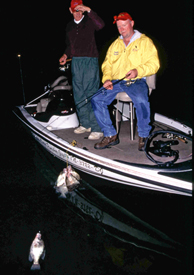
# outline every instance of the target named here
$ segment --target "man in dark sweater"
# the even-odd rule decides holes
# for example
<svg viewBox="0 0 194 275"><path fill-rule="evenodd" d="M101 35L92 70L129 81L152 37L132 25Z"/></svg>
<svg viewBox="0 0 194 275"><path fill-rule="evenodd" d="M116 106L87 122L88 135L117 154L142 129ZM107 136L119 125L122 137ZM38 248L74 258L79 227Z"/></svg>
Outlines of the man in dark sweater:
<svg viewBox="0 0 194 275"><path fill-rule="evenodd" d="M75 104L80 123L80 126L73 131L78 134L88 132L92 132L87 139L98 139L103 136L103 134L97 122L91 105L91 101L86 99L91 99L92 95L99 89L100 80L99 75L98 52L95 40L95 32L103 28L104 24L103 20L93 11L90 8L83 5L82 0L72 0L70 10L74 18L71 22L69 22L66 28L66 47L64 55L58 60L62 66L66 63L67 58L72 58L71 68L72 74L72 81Z"/></svg>

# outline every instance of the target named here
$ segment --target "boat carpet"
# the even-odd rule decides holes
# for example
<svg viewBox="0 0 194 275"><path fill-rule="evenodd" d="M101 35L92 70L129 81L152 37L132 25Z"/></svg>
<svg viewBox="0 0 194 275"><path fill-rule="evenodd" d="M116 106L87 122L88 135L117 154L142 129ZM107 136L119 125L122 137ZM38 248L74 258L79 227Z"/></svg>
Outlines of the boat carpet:
<svg viewBox="0 0 194 275"><path fill-rule="evenodd" d="M119 138L120 142L119 144L106 149L98 150L95 149L94 146L95 143L100 141L102 138L98 140L89 140L88 137L90 133L75 134L73 128L69 129L57 130L51 131L56 135L63 139L69 143L72 143L74 139L76 142L76 146L83 149L87 150L92 153L96 154L103 157L109 158L113 160L118 160L122 161L136 164L137 163L142 164L155 165L155 163L149 160L144 152L138 150L138 139L137 128L135 134L135 139L133 140L130 139L130 125L128 121L123 121L120 128ZM187 158L192 152L192 143L190 142L186 144L180 141L178 146L172 146L172 150L179 150L180 154L179 157L180 159L176 162L181 162L187 160ZM161 130L161 127L166 130L164 127L157 123L155 126L154 131ZM167 158L158 158L164 162L172 160L171 156Z"/></svg>

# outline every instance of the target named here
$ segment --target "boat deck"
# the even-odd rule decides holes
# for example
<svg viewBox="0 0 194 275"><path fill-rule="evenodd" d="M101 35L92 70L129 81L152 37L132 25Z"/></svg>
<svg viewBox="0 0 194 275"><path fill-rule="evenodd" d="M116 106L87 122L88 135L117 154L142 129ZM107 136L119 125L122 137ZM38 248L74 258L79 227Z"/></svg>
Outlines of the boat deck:
<svg viewBox="0 0 194 275"><path fill-rule="evenodd" d="M136 164L142 164L155 165L155 163L148 159L145 153L146 152L138 151L138 140L137 127L135 133L135 139L131 141L130 134L130 125L129 121L122 121L120 128L119 138L120 142L118 145L113 146L109 148L98 150L94 148L94 144L100 141L102 138L98 140L89 140L88 137L90 133L75 134L73 128L69 129L51 131L56 135L68 142L72 143L75 139L77 147L82 148L88 151L97 155L115 160ZM179 140L179 144L177 145L171 146L171 149L179 151L179 158L176 163L192 159L192 141L187 140L188 143ZM154 131L163 130L167 130L167 127L157 122L156 124L154 121ZM170 157L160 157L154 156L154 158L163 162L171 161L174 158ZM163 141L170 140L163 138L161 140L161 135L160 135L153 139L157 140L158 139Z"/></svg>

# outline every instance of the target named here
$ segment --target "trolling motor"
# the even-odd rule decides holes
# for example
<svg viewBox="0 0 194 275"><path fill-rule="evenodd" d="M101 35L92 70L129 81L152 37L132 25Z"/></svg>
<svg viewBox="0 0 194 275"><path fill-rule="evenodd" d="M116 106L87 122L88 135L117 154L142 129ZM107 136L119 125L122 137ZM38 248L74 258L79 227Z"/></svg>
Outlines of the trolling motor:
<svg viewBox="0 0 194 275"><path fill-rule="evenodd" d="M178 156L178 151L173 151L170 146L174 145L178 145L180 143L177 140L167 141L166 142L159 140L155 141L153 141L153 145L155 146L149 148L150 152L151 152L156 155L163 157L176 156L174 155Z"/></svg>
<svg viewBox="0 0 194 275"><path fill-rule="evenodd" d="M146 140L144 149L145 149L146 156L153 162L157 164L160 167L171 167L178 160L179 156L179 151L177 150L173 150L171 147L179 144L179 141L174 139L166 141L158 140L154 140L153 142L153 138L159 135L162 135L162 137L167 137L168 139L169 131L172 137L174 136L178 137L182 140L184 140L185 136L185 135L178 132L162 130L161 131L157 131L150 134ZM162 157L166 158L170 157L174 158L170 161L164 162L156 160L153 155L157 157ZM152 142L153 146L150 146Z"/></svg>

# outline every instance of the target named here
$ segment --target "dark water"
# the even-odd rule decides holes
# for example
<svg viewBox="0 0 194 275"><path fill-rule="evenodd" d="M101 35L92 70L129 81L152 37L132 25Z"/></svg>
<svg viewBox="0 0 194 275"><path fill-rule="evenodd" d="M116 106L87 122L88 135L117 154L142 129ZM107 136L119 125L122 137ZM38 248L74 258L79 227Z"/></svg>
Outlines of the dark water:
<svg viewBox="0 0 194 275"><path fill-rule="evenodd" d="M60 199L51 185L56 178L52 171L60 172L62 166L50 163L49 155L41 151L34 141L20 125L10 112L7 116L7 122L4 126L4 144L1 149L2 160L0 173L1 189L0 247L0 258L2 270L16 274L31 274L30 268L31 264L28 260L29 247L37 231L41 230L46 247L46 256L44 262L41 262L42 271L33 273L46 274L119 274L167 274L191 274L192 252L192 222L191 199L177 196L164 196L160 194L154 194L150 195L144 191L138 192L133 191L126 193L123 187L111 196L117 203L126 201L127 210L141 219L183 245L183 253L175 252L176 260L151 250L151 245L145 249L137 246L138 242L123 242L116 237L108 234L101 224L92 219L69 204L65 203L65 199ZM106 192L109 196L115 187L108 186ZM95 180L94 185L99 183L99 179ZM83 180L88 181L87 177L82 176Z"/></svg>

